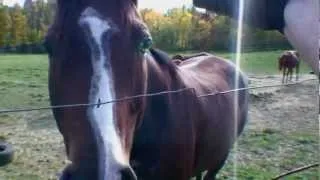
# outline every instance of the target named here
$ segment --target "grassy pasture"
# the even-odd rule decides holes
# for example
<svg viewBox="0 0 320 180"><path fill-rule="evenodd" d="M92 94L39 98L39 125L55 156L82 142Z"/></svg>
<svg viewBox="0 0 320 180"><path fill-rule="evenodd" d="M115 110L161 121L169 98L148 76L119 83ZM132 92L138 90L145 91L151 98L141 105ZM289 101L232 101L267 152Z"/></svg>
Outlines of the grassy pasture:
<svg viewBox="0 0 320 180"><path fill-rule="evenodd" d="M0 107L12 107L28 105L44 105L48 104L47 81L47 77L48 59L46 55L0 55ZM278 69L277 58L282 51L270 51L268 52L260 52L244 53L241 60L240 66L243 71L252 74L279 74ZM228 59L235 60L235 54L217 52L211 52L217 55ZM301 73L305 73L310 70L302 63ZM178 53L185 54L189 54L193 52L177 52L175 53L171 53L172 55Z"/></svg>
<svg viewBox="0 0 320 180"><path fill-rule="evenodd" d="M258 93L258 102L252 101L250 118L258 120L249 122L248 127L240 138L238 144L238 150L233 149L226 165L220 173L218 178L222 180L233 179L235 166L238 179L242 180L267 180L282 172L318 161L319 157L318 152L319 143L317 131L319 126L316 120L317 114L316 107L312 108L312 103L316 102L316 98L312 98L314 92L309 92L311 85L302 88L309 88L303 100L288 88L280 91L287 93L292 102L297 101L306 102L311 99L311 105L296 108L306 111L306 114L298 113L300 121L288 118L283 118L291 106L281 102L277 104L285 104L281 107L264 107L286 95L274 93L270 96ZM0 180L32 180L55 179L55 174L66 165L63 143L61 137L58 132L50 111L37 111L33 112L10 114L0 114L0 139L6 139L16 147L15 161L6 167L0 167ZM47 76L48 61L46 55L0 55L0 109L20 107L48 105ZM263 76L279 74L277 64L277 58L282 51L270 51L266 52L260 52L244 53L241 60L241 68L244 72L256 76ZM320 178L317 168L287 177L287 180L315 180ZM271 122L272 118L284 120L271 125L258 126L251 122ZM216 55L231 59L235 58L234 54L217 52ZM303 64L301 68L301 73L306 73L311 70ZM188 54L192 52L184 52L181 54ZM238 158L235 165L234 158ZM309 111L315 112L307 115ZM278 117L281 112L285 114ZM287 129L285 132L280 129Z"/></svg>

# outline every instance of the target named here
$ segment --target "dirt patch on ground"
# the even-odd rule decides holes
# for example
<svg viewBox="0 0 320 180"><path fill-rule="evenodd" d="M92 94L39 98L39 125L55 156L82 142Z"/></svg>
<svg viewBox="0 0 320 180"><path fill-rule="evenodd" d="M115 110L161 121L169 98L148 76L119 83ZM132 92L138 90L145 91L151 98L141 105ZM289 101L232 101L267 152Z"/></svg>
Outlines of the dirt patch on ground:
<svg viewBox="0 0 320 180"><path fill-rule="evenodd" d="M309 164L319 159L318 150L319 140L318 142L319 125L318 116L319 110L318 87L318 81L307 81L302 84L280 87L251 90L250 100L249 121L243 134L240 138L236 147L232 152L225 166L219 175L219 179L230 179L234 174L234 169L237 168L237 176L240 179L267 179L274 175L297 166ZM31 179L55 179L57 172L61 170L66 164L63 141L56 127L55 122L50 111L40 112L24 113L4 115L0 115L0 137L5 138L14 145L16 153L14 162L8 166L0 168L0 179L22 179L26 180ZM250 76L250 86L255 86L281 84L281 76ZM311 179L320 178L313 172L302 175L304 178ZM300 80L310 79L315 77L311 75L303 75Z"/></svg>
<svg viewBox="0 0 320 180"><path fill-rule="evenodd" d="M319 119L319 100L318 93L319 83L316 79L312 81L306 81L300 84L277 87L272 87L250 90L250 97L249 120L244 132L239 139L237 145L233 150L223 170L220 174L220 179L230 179L230 177L235 175L234 170L237 169L237 175L238 179L270 179L283 172L302 166L317 162L319 158ZM250 87L257 86L264 86L281 84L281 76L250 76ZM290 177L294 179L319 179L319 174L316 168ZM305 75L300 78L301 81L315 78L315 76L309 75Z"/></svg>
<svg viewBox="0 0 320 180"><path fill-rule="evenodd" d="M259 129L266 128L275 128L279 130L289 131L302 130L318 131L318 126L315 127L319 111L318 87L317 85L318 81L312 80L314 81L306 81L300 84L269 88L252 90L251 93L250 119L249 128ZM257 86L281 84L281 76L265 76L260 77L250 77L250 86ZM315 78L314 76L306 75L301 77L301 81Z"/></svg>

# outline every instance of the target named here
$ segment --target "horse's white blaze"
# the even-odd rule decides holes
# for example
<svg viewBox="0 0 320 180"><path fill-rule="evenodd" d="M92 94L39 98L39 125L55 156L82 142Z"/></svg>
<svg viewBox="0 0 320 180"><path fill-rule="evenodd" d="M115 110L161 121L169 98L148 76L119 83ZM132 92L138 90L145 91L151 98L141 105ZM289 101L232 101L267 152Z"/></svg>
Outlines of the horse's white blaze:
<svg viewBox="0 0 320 180"><path fill-rule="evenodd" d="M298 51L302 59L306 61L312 68L315 73L319 73L319 65L318 52L319 50L318 41L320 37L320 9L320 0L290 0L285 8L284 14L285 24L284 32L286 36L291 43Z"/></svg>
<svg viewBox="0 0 320 180"><path fill-rule="evenodd" d="M102 38L103 34L110 30L110 26L108 22L99 18L95 16L85 16L84 12L80 20L80 23L85 23L89 28L91 37L98 48L99 56L92 55L92 60L93 74L91 82L91 86L89 98L89 103L93 103L109 101L115 98L114 91L112 73L112 69L111 69L109 57L102 46ZM113 104L106 104L99 107L88 107L88 115L89 119L93 125L93 127L97 136L98 144L104 147L99 147L100 156L107 156L107 158L103 157L99 157L105 162L100 162L103 167L100 168L104 167L107 172L116 165L122 165L126 164L126 162L120 140L114 120L115 120L115 115L114 111ZM114 161L118 162L115 165Z"/></svg>

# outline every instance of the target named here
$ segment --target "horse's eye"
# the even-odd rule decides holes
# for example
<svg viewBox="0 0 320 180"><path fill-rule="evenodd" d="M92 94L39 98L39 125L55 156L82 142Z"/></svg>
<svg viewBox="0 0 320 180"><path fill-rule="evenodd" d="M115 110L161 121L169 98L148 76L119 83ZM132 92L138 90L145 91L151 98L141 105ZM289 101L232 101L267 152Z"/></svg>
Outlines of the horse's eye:
<svg viewBox="0 0 320 180"><path fill-rule="evenodd" d="M153 41L152 43L152 38L150 37L144 37L141 42L140 42L138 46L139 50L141 53L145 53L146 51L152 47Z"/></svg>
<svg viewBox="0 0 320 180"><path fill-rule="evenodd" d="M149 49L151 48L153 44L152 39L151 33L150 33L148 28L147 27L143 22L137 21L133 24L133 35L135 44L137 47L139 52L143 54Z"/></svg>

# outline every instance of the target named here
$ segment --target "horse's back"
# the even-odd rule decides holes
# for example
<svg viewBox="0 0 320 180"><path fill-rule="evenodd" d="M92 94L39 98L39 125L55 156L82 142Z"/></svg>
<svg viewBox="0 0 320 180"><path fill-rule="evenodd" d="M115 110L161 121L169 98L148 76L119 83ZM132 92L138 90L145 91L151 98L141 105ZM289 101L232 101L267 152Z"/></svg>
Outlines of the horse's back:
<svg viewBox="0 0 320 180"><path fill-rule="evenodd" d="M190 84L190 86L194 86L194 83L197 83L197 86L202 86L209 87L208 91L217 90L224 91L236 88L235 78L238 73L239 77L239 81L244 81L239 83L238 88L243 88L248 85L246 84L247 78L241 71L237 71L235 64L225 59L215 56L204 56L192 58L187 61L182 62L179 67L183 76L185 75L186 84ZM198 88L203 89L204 88ZM207 92L202 92L205 93Z"/></svg>
<svg viewBox="0 0 320 180"><path fill-rule="evenodd" d="M248 78L241 70L237 68L235 64L228 60L216 56L212 56L207 58L203 59L198 68L195 68L194 71L200 73L204 69L205 74L209 77L211 76L211 81L209 78L205 78L207 82L206 84L211 82L213 87L213 91L216 91L217 95L214 95L218 97L216 98L220 98L220 104L217 105L223 106L225 111L219 111L222 112L235 111L235 95L237 95L238 103L238 115L239 119L238 136L242 131L245 123L247 119L248 107L248 102L249 94L247 89L248 85ZM242 89L242 90L226 93L219 93L222 92L232 91L236 89ZM228 105L222 105L229 100ZM234 116L233 112L229 113ZM206 93L211 93L209 92L203 92Z"/></svg>
<svg viewBox="0 0 320 180"><path fill-rule="evenodd" d="M218 93L218 94L201 98L199 100L206 118L199 121L198 128L199 126L202 132L198 132L199 136L198 140L199 148L197 154L198 158L195 164L198 170L203 170L204 167L217 165L212 163L221 163L227 155L229 151L228 150L232 145L237 137L243 130L247 120L248 106L248 90L244 90L236 92L224 93L219 94L221 92L229 91L238 88L244 88L248 87L248 81L246 76L242 72L238 71L235 65L229 61L215 56L210 56L206 57L199 57L189 60L189 62L184 64L179 67L186 84L191 87L195 87L198 96L213 93ZM236 94L238 97L237 105L233 104L235 103ZM222 158L213 160L212 158ZM212 153L212 157L207 157L211 155Z"/></svg>

